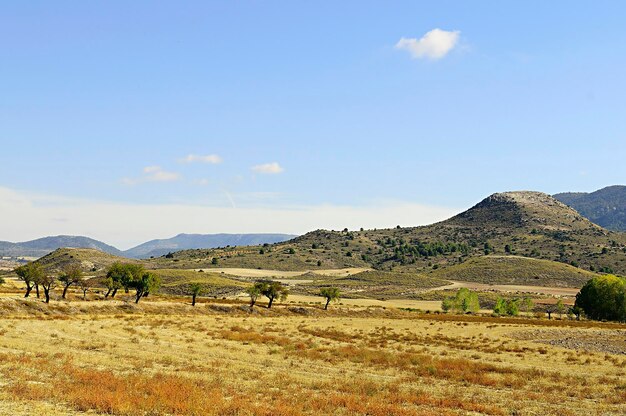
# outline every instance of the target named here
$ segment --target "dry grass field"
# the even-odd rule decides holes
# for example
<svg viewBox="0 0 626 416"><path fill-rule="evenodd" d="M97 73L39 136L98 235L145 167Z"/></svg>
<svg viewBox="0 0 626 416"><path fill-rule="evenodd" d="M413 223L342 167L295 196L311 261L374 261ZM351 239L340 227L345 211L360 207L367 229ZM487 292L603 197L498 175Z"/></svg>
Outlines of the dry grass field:
<svg viewBox="0 0 626 416"><path fill-rule="evenodd" d="M184 298L160 297L135 305L121 301L85 301L56 302L46 305L35 299L22 300L17 295L0 299L0 415L61 415L86 414L147 415L408 415L621 415L626 413L626 325L556 320L412 313L393 308L335 305L325 312L317 305L281 303L269 310L260 306L251 313L244 302L205 300L191 308Z"/></svg>

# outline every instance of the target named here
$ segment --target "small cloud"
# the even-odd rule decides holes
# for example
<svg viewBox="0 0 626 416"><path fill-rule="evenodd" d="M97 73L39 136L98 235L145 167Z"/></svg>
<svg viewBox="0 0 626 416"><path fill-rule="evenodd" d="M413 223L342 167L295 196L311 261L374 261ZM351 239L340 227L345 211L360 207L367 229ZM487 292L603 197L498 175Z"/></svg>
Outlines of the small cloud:
<svg viewBox="0 0 626 416"><path fill-rule="evenodd" d="M178 160L181 163L199 163L218 164L222 162L222 158L218 155L213 154L207 155L200 155L190 154L185 157Z"/></svg>
<svg viewBox="0 0 626 416"><path fill-rule="evenodd" d="M274 163L270 163L253 166L251 169L255 172L263 174L279 174L283 172L285 170L276 162L272 162Z"/></svg>
<svg viewBox="0 0 626 416"><path fill-rule="evenodd" d="M457 44L460 36L460 31L447 31L436 28L428 32L421 39L411 38L406 38L402 37L395 46L396 49L407 50L411 55L413 59L418 59L425 58L433 60L437 60L442 58L448 54Z"/></svg>
<svg viewBox="0 0 626 416"><path fill-rule="evenodd" d="M148 166L143 169L144 175L138 178L123 178L122 183L129 185L136 185L141 183L150 182L171 182L179 180L181 177L179 173L166 171L159 166Z"/></svg>

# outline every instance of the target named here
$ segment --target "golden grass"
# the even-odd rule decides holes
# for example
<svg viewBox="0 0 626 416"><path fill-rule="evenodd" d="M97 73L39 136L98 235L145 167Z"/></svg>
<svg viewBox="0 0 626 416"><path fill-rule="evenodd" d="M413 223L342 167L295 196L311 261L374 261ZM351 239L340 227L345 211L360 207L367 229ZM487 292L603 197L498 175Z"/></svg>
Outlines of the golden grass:
<svg viewBox="0 0 626 416"><path fill-rule="evenodd" d="M237 305L205 305L194 308L155 300L130 308L109 305L104 311L99 301L76 308L54 306L48 315L17 308L0 320L0 414L32 414L40 411L51 415L87 412L94 414L140 415L436 415L484 414L489 415L530 415L625 414L626 406L626 357L618 354L578 351L513 337L520 331L549 331L553 325L574 334L592 330L600 339L603 331L624 331L624 325L598 324L587 322L417 314L391 310L337 307L330 311L310 307L308 315L299 314L285 306L248 314Z"/></svg>

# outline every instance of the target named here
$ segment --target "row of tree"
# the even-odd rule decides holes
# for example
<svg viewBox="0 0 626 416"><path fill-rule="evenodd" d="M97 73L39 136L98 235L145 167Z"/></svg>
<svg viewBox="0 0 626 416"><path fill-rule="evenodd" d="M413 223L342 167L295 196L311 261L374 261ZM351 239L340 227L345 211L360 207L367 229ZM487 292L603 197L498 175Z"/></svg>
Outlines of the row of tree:
<svg viewBox="0 0 626 416"><path fill-rule="evenodd" d="M69 287L73 285L79 286L83 292L83 300L89 288L89 284L78 264L72 264L64 267L62 271L56 275L46 273L39 263L32 262L19 267L14 270L20 280L26 284L26 290L25 297L29 297L33 289L36 291L38 298L40 285L43 289L46 303L50 302L50 291L56 287L57 283L61 283L63 287L62 298L66 298ZM103 282L106 289L105 298L114 298L121 288L128 294L131 290L135 290L135 303L139 303L140 299L158 290L161 284L160 278L152 272L146 271L142 265L133 263L124 263L116 262L109 267ZM288 295L288 289L280 282L268 280L264 280L253 283L255 284L245 290L250 298L250 307L254 307L259 297L264 296L268 298L268 309L272 306L274 300L284 301ZM321 288L319 295L326 299L325 309L327 309L330 302L339 300L341 294L338 288L334 287ZM189 293L192 297L192 305L195 306L197 298L202 294L203 289L200 283L196 282L189 285Z"/></svg>

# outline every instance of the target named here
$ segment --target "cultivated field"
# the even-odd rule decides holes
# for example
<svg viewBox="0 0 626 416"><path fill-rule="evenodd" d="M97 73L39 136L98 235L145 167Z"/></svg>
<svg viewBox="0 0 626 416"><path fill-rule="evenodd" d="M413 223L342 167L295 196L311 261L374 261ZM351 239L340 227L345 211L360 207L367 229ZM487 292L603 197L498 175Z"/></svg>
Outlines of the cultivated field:
<svg viewBox="0 0 626 416"><path fill-rule="evenodd" d="M244 302L204 299L193 308L185 298L159 297L135 305L122 301L84 301L56 302L46 305L35 299L23 300L16 296L0 299L0 415L51 415L88 414L151 415L164 414L197 415L455 415L466 414L509 415L617 415L626 414L626 325L574 321L415 313L393 308L335 305L325 312L319 305L280 303L271 308L255 307L252 313Z"/></svg>

